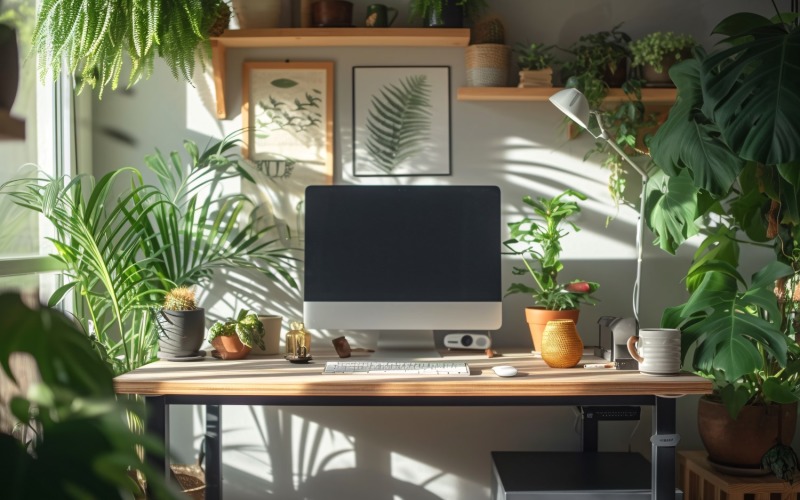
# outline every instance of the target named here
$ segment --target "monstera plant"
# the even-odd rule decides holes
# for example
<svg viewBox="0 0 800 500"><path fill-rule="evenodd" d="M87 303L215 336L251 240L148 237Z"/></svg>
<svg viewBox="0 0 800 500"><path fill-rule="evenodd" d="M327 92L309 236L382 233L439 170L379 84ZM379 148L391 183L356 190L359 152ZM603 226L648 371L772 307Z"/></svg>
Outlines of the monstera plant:
<svg viewBox="0 0 800 500"><path fill-rule="evenodd" d="M797 344L800 258L800 140L800 59L800 30L797 13L778 13L771 19L752 13L738 13L723 20L713 32L724 36L720 50L707 54L695 49L696 57L674 66L669 72L678 89L678 97L664 125L658 131L651 144L653 159L662 172L651 178L645 217L660 247L671 253L689 238L702 233L708 235L696 253L686 281L691 296L686 304L666 311L664 325L683 329L684 365L714 381L715 396L726 407L730 417L740 422L740 413L749 406L767 407L787 403L795 413L800 394L800 348ZM774 258L748 283L739 272L739 248L742 241L774 249ZM771 437L780 457L794 454L786 446L788 431ZM713 459L720 461L728 459L715 456L706 442ZM792 471L780 474L790 478Z"/></svg>

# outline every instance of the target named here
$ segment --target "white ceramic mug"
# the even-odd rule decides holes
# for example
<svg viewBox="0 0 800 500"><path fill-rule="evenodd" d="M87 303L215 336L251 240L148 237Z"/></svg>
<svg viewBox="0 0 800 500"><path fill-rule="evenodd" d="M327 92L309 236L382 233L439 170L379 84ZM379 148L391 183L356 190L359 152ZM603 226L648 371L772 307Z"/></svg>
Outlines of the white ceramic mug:
<svg viewBox="0 0 800 500"><path fill-rule="evenodd" d="M262 351L257 345L253 347L252 353L262 355L272 355L280 353L281 333L282 317L278 315L258 315L259 320L261 321L264 327L265 334L263 338L265 347Z"/></svg>
<svg viewBox="0 0 800 500"><path fill-rule="evenodd" d="M638 336L629 337L627 344L628 349L632 357L638 361L640 372L649 375L677 375L680 371L681 341L681 331L677 329L649 328L639 329Z"/></svg>

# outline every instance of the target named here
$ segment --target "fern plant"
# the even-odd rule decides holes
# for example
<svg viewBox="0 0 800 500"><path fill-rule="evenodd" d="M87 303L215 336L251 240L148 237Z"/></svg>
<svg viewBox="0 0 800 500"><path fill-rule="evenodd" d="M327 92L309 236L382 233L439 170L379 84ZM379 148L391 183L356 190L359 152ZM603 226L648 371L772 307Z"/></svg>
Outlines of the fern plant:
<svg viewBox="0 0 800 500"><path fill-rule="evenodd" d="M88 83L92 88L100 86L100 97L106 86L117 87L125 58L130 60L131 66L128 87L152 74L154 60L156 55L164 59L177 80L180 76L190 82L195 66L195 58L198 53L202 63L210 57L209 30L226 7L223 0L43 0L36 21L33 34L33 50L38 59L40 79L45 80L49 74L54 78L60 74L63 61L69 71L80 75L81 89Z"/></svg>
<svg viewBox="0 0 800 500"><path fill-rule="evenodd" d="M423 151L431 130L431 107L430 96L431 86L425 75L411 75L395 84L384 85L377 94L372 96L371 107L368 112L366 127L368 134L366 148L375 161L375 165L390 174L399 164Z"/></svg>

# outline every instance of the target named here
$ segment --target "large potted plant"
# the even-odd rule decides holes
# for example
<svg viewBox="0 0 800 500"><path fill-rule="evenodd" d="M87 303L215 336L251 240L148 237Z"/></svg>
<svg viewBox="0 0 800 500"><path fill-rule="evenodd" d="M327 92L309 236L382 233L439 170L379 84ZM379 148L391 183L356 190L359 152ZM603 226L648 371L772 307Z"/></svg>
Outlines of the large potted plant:
<svg viewBox="0 0 800 500"><path fill-rule="evenodd" d="M147 157L147 164L158 180L157 185L147 183L137 169L124 168L109 173L97 180L84 174L71 179L43 177L13 180L0 187L0 195L6 195L20 206L39 212L52 222L56 232L54 239L56 257L65 267L66 283L50 297L49 305L57 305L69 292L75 292L80 304L78 317L87 333L94 336L106 351L107 359L117 374L127 372L156 359L158 335L149 311L159 306L168 290L177 286L203 285L211 279L218 268L253 268L267 279L283 281L293 288L298 287L290 272L294 258L291 251L281 244L275 228L256 215L255 207L244 195L222 195L220 182L231 177L254 181L231 151L237 141L227 138L202 151L191 141L184 142L190 160L186 166L176 151L168 156L158 153Z"/></svg>
<svg viewBox="0 0 800 500"><path fill-rule="evenodd" d="M686 304L666 311L662 324L683 329L684 365L714 381L714 393L699 406L701 429L727 429L737 433L730 440L741 444L756 429L745 425L746 415L755 410L765 419L774 418L769 452L760 457L721 456L707 443L713 461L752 470L763 457L780 477L790 478L795 471L781 466L796 460L793 451L784 444L790 440L800 387L798 352L798 273L800 269L800 180L798 173L800 126L795 118L800 114L800 69L796 56L800 47L800 30L796 13L777 13L773 20L752 13L738 13L721 21L713 32L724 36L719 49L710 54L695 49L695 58L679 63L669 71L679 94L666 122L656 134L651 145L653 159L662 172L651 179L645 220L657 237L657 245L672 253L688 238L705 231L709 235L697 251L686 281L691 296ZM744 242L773 248L775 254L749 284L738 272L740 246ZM764 449L747 446L762 454Z"/></svg>
<svg viewBox="0 0 800 500"><path fill-rule="evenodd" d="M150 0L146 3L129 0L98 2L91 0L44 0L39 9L33 35L33 49L37 57L41 76L58 77L63 63L69 70L80 74L81 88L87 84L100 87L100 95L107 84L116 89L125 61L130 61L129 86L144 78L150 78L156 54L162 58L171 69L173 76L191 81L195 65L195 59L198 53L202 61L210 58L209 37L219 34L227 27L231 10L224 0Z"/></svg>
<svg viewBox="0 0 800 500"><path fill-rule="evenodd" d="M534 351L540 350L542 345L542 332L550 320L569 319L577 324L580 304L595 304L592 294L600 287L597 283L577 280L567 283L560 283L557 276L564 266L560 259L561 239L569 234L568 228L579 232L578 227L568 219L580 212L580 208L576 200L585 200L586 196L576 191L569 189L551 199L524 197L522 201L532 209L534 215L509 224L511 238L503 242L510 254L520 256L525 267L514 267L513 275L529 275L534 281L534 287L521 283L514 283L509 286L506 295L518 293L531 294L536 306L526 307L526 318L530 328Z"/></svg>

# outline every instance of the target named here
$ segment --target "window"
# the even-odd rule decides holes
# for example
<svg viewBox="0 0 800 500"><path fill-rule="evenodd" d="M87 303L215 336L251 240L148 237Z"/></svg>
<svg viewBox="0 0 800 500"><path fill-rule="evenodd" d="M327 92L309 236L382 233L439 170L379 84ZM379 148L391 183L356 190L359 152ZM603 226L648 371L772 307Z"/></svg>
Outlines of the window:
<svg viewBox="0 0 800 500"><path fill-rule="evenodd" d="M5 0L0 11L0 24L13 27L15 31L19 56L19 76L11 110L0 109L0 115L5 116L10 124L4 127L0 123L0 184L21 176L32 177L39 175L58 176L71 171L74 156L73 113L75 100L70 82L64 76L57 82L40 83L34 59L26 57L30 50L31 36L35 19L35 0ZM19 290L26 294L37 294L42 301L46 301L59 284L58 271L61 267L57 260L48 256L55 251L47 239L52 233L51 225L36 213L14 204L8 197L0 195L0 291ZM24 120L24 139L15 133L14 124Z"/></svg>

